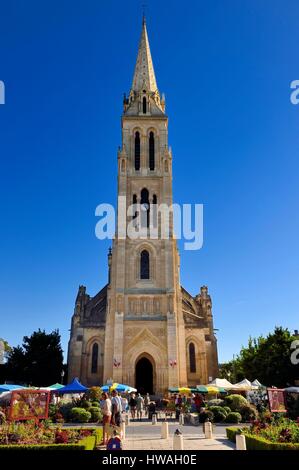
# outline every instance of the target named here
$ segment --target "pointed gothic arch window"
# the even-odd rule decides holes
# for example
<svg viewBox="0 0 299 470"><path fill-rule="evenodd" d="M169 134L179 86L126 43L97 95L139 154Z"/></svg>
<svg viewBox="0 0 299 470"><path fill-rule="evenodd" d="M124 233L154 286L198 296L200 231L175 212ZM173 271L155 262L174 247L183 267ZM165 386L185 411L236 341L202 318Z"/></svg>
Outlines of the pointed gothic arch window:
<svg viewBox="0 0 299 470"><path fill-rule="evenodd" d="M196 363L195 352L195 348L194 343L191 342L189 345L189 361L190 371L191 373L195 373L196 371Z"/></svg>
<svg viewBox="0 0 299 470"><path fill-rule="evenodd" d="M94 343L92 349L91 367L91 373L97 373L98 365L98 354L99 348L97 343Z"/></svg>
<svg viewBox="0 0 299 470"><path fill-rule="evenodd" d="M135 134L135 170L140 170L140 133L137 131Z"/></svg>
<svg viewBox="0 0 299 470"><path fill-rule="evenodd" d="M140 203L141 213L141 227L145 228L149 228L150 216L150 212L149 195L149 191L145 188L143 188L141 192L141 199Z"/></svg>
<svg viewBox="0 0 299 470"><path fill-rule="evenodd" d="M150 277L150 272L149 257L149 253L147 250L143 250L140 255L140 279L149 279Z"/></svg>
<svg viewBox="0 0 299 470"><path fill-rule="evenodd" d="M143 114L146 114L147 112L147 101L146 97L143 97Z"/></svg>
<svg viewBox="0 0 299 470"><path fill-rule="evenodd" d="M150 132L149 137L149 167L151 171L155 170L155 144L154 133L152 132Z"/></svg>

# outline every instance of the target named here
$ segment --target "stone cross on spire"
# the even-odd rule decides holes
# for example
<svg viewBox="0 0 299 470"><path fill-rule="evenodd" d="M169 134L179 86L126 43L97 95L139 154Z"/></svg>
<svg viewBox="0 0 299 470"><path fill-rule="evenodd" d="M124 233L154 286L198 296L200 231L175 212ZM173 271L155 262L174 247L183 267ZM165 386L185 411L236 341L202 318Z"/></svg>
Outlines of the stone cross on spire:
<svg viewBox="0 0 299 470"><path fill-rule="evenodd" d="M145 16L143 16L142 32L139 44L138 54L135 69L132 86L132 91L139 92L144 89L148 92L157 92L157 87L153 64L150 49L146 25Z"/></svg>

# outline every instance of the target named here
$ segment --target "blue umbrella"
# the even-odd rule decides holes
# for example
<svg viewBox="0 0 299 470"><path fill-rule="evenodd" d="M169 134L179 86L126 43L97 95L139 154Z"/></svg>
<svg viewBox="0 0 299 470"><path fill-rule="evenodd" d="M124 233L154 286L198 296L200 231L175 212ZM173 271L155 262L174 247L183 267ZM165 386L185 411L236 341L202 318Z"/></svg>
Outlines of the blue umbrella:
<svg viewBox="0 0 299 470"><path fill-rule="evenodd" d="M67 393L71 394L76 393L83 393L87 391L89 389L83 385L79 382L78 378L75 378L71 383L55 391L58 393L63 393L67 394Z"/></svg>
<svg viewBox="0 0 299 470"><path fill-rule="evenodd" d="M125 392L130 390L133 388L128 385L121 384L117 383L114 383L110 385L105 385L100 387L103 392L107 392L115 390L118 392Z"/></svg>

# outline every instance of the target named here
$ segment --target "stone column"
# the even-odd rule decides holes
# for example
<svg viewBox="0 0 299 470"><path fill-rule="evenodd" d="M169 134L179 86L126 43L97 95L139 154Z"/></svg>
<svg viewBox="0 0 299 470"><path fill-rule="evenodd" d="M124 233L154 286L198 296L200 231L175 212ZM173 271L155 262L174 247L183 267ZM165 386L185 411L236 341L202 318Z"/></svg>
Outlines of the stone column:
<svg viewBox="0 0 299 470"><path fill-rule="evenodd" d="M114 382L122 383L123 371L123 326L124 312L115 312L114 333L114 352L113 363L116 362L113 365L113 378Z"/></svg>
<svg viewBox="0 0 299 470"><path fill-rule="evenodd" d="M168 364L168 387L175 387L179 385L178 380L179 382L178 371L178 363L179 359L177 355L177 328L175 314L168 312L167 317L167 330ZM176 361L176 365L170 366L172 361Z"/></svg>

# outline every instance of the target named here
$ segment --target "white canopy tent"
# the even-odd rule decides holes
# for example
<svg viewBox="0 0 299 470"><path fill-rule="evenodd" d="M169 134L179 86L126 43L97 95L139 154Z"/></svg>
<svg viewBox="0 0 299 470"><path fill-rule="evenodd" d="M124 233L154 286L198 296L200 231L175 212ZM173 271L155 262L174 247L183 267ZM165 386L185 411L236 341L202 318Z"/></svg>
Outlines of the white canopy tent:
<svg viewBox="0 0 299 470"><path fill-rule="evenodd" d="M240 390L238 386L231 384L227 379L223 379L217 378L208 384L210 386L214 386L223 388L226 390Z"/></svg>
<svg viewBox="0 0 299 470"><path fill-rule="evenodd" d="M235 385L241 390L248 391L257 390L258 388L258 386L251 383L248 379L244 378L244 379L236 384Z"/></svg>
<svg viewBox="0 0 299 470"><path fill-rule="evenodd" d="M263 386L256 378L252 383L252 385L257 386L259 388L263 387Z"/></svg>

